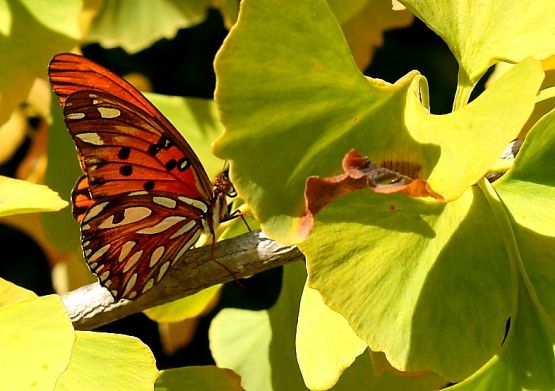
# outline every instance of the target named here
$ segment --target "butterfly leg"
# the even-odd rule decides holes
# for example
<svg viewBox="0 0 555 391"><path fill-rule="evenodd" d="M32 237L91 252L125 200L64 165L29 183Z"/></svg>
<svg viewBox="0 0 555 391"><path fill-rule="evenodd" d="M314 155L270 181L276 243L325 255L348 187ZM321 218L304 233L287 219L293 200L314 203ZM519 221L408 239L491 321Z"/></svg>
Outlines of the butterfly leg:
<svg viewBox="0 0 555 391"><path fill-rule="evenodd" d="M241 211L240 209L236 209L235 211L227 215L222 221L223 222L232 220L237 218L241 218L241 219L247 228L249 232L253 232L245 218L248 214L248 212Z"/></svg>

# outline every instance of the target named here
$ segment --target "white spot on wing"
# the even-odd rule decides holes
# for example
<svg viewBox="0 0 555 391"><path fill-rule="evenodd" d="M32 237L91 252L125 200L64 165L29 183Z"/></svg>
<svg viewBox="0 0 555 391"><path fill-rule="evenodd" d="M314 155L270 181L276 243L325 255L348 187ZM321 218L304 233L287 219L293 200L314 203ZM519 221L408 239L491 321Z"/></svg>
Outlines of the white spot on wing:
<svg viewBox="0 0 555 391"><path fill-rule="evenodd" d="M146 191L136 191L128 193L128 196L146 195L149 193Z"/></svg>
<svg viewBox="0 0 555 391"><path fill-rule="evenodd" d="M103 141L98 134L93 132L88 132L90 133L81 133L74 136L86 143L94 145L103 145L104 143Z"/></svg>
<svg viewBox="0 0 555 391"><path fill-rule="evenodd" d="M90 256L87 260L87 261L89 264L93 263L97 260L103 255L107 252L110 247L110 244L107 244L99 249Z"/></svg>
<svg viewBox="0 0 555 391"><path fill-rule="evenodd" d="M108 271L106 271L102 273L99 277L100 281L104 282L104 281L108 279L110 275L110 272Z"/></svg>
<svg viewBox="0 0 555 391"><path fill-rule="evenodd" d="M143 252L143 250L141 250L137 252L130 257L125 264L123 271L125 273L131 269L139 260Z"/></svg>
<svg viewBox="0 0 555 391"><path fill-rule="evenodd" d="M95 205L87 211L86 215L84 217L83 222L86 222L100 214L108 204L108 202L104 202L97 205ZM86 227L85 225L80 228L83 230L90 229L90 225Z"/></svg>
<svg viewBox="0 0 555 391"><path fill-rule="evenodd" d="M66 115L66 119L71 120L76 120L80 119L85 118L85 113L77 112L75 113L70 113Z"/></svg>
<svg viewBox="0 0 555 391"><path fill-rule="evenodd" d="M105 219L98 227L100 229L104 229L113 228L129 224L134 223L148 217L152 212L149 208L143 207L129 207L124 210L124 217L121 221L117 223L113 223L114 215L112 215Z"/></svg>
<svg viewBox="0 0 555 391"><path fill-rule="evenodd" d="M189 161L186 159L182 159L179 164L178 170L179 169L181 171L185 170L188 166L189 165Z"/></svg>
<svg viewBox="0 0 555 391"><path fill-rule="evenodd" d="M151 267L151 268L157 263L164 253L165 251L165 247L163 246L158 246L153 252L150 259L149 267Z"/></svg>
<svg viewBox="0 0 555 391"><path fill-rule="evenodd" d="M88 224L83 224L85 225L81 225L81 230L84 231L88 230L92 227Z"/></svg>
<svg viewBox="0 0 555 391"><path fill-rule="evenodd" d="M158 283L160 281L167 271L170 265L170 264L169 260L168 262L165 262L160 268L157 279Z"/></svg>
<svg viewBox="0 0 555 391"><path fill-rule="evenodd" d="M130 293L128 297L129 299L133 299L137 296L137 292L135 291L131 293Z"/></svg>
<svg viewBox="0 0 555 391"><path fill-rule="evenodd" d="M159 205L172 209L176 207L177 203L175 200L167 197L156 196L154 197L153 198L153 202Z"/></svg>
<svg viewBox="0 0 555 391"><path fill-rule="evenodd" d="M190 231L192 228L196 226L196 222L194 221L189 221L189 222L185 224L177 231L170 237L170 239L174 239Z"/></svg>
<svg viewBox="0 0 555 391"><path fill-rule="evenodd" d="M121 115L121 114L120 110L116 109L117 108L101 107L97 107L101 117L105 119L115 118Z"/></svg>
<svg viewBox="0 0 555 391"><path fill-rule="evenodd" d="M152 278L147 281L147 282L144 286L141 293L144 293L152 288L154 284L154 279Z"/></svg>
<svg viewBox="0 0 555 391"><path fill-rule="evenodd" d="M118 262L122 262L125 259L132 249L136 244L136 242L134 241L127 241L122 247L119 258L118 257Z"/></svg>
<svg viewBox="0 0 555 391"><path fill-rule="evenodd" d="M97 98L99 97L95 94L89 94L89 98L95 99L93 98Z"/></svg>
<svg viewBox="0 0 555 391"><path fill-rule="evenodd" d="M167 217L157 224L153 226L144 228L136 232L139 234L155 234L160 233L164 231L172 226L185 219L187 217L179 216L171 216Z"/></svg>
<svg viewBox="0 0 555 391"><path fill-rule="evenodd" d="M84 255L87 257L91 254L92 250L90 249L85 249L84 251Z"/></svg>
<svg viewBox="0 0 555 391"><path fill-rule="evenodd" d="M204 213L206 213L208 209L207 205L203 202L202 201L183 196L179 196L178 199L186 204L194 207L201 210Z"/></svg>
<svg viewBox="0 0 555 391"><path fill-rule="evenodd" d="M128 292L130 292L134 286L137 280L138 274L136 273L134 273L128 281L125 287L125 292L124 290L123 296L126 296Z"/></svg>

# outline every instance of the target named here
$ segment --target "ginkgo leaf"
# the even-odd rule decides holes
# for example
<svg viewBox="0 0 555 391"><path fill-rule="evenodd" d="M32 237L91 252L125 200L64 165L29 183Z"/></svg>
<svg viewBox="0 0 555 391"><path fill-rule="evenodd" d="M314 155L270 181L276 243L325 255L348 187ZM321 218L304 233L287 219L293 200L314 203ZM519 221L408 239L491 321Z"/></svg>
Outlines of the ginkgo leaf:
<svg viewBox="0 0 555 391"><path fill-rule="evenodd" d="M433 1L399 0L431 29L441 36L457 59L462 71L470 82L476 82L486 71L491 66L500 61L519 62L530 56L543 59L555 53L555 27L551 18L555 11L555 3L550 0L541 0L532 2L503 0L493 2L449 0Z"/></svg>
<svg viewBox="0 0 555 391"><path fill-rule="evenodd" d="M15 1L1 2L0 30L2 37L0 44L0 53L10 53L3 56L0 66L0 72L3 76L0 80L0 124L4 123L19 104L24 101L37 77L45 78L45 66L53 55L58 52L70 50L77 42L80 36L78 15L82 7L81 2L70 0L61 0L53 3L40 1L23 0Z"/></svg>
<svg viewBox="0 0 555 391"><path fill-rule="evenodd" d="M75 339L75 333L61 299L57 294L41 297L33 298L12 304L0 307L0 341L2 348L0 352L0 390L53 390L58 378L67 366L70 360Z"/></svg>
<svg viewBox="0 0 555 391"><path fill-rule="evenodd" d="M506 322L511 315L515 304L511 299L512 280L507 248L487 200L474 186L455 201L444 203L394 194L385 195L363 190L338 198L317 214L311 236L298 246L306 256L310 287L318 290L325 304L342 315L357 334L374 351L383 351L392 365L401 371L419 371L428 368L451 381L464 379L497 353L504 335Z"/></svg>
<svg viewBox="0 0 555 391"><path fill-rule="evenodd" d="M47 211L56 211L65 207L69 204L60 198L57 193L44 186L16 179L0 176L0 216L22 213L27 213Z"/></svg>
<svg viewBox="0 0 555 391"><path fill-rule="evenodd" d="M447 200L454 200L485 174L491 165L497 161L504 148L519 132L532 110L543 73L538 62L532 59L523 61L467 106L450 114L434 115L429 112L426 79L416 72L411 72L393 84L363 76L356 66L339 25L325 2L321 0L286 3L276 0L245 0L242 4L240 18L219 52L215 62L218 81L216 97L225 131L215 143L214 150L218 156L231 161L231 173L235 186L261 224L262 229L273 239L286 243L298 242L302 238L299 228L305 207L304 192L307 178L312 176L331 177L341 173L341 162L346 153L353 148L376 164L411 165L418 168L416 177L428 181L432 190ZM259 45L261 31L264 35L265 45ZM260 155L264 155L264 164L260 164ZM266 49L272 47L271 56Z"/></svg>
<svg viewBox="0 0 555 391"><path fill-rule="evenodd" d="M173 0L164 0L156 2L139 2L131 0L107 0L103 7L93 20L86 39L89 42L98 42L106 48L123 47L128 53L135 53L148 47L161 38L173 38L179 29L193 26L205 20L208 10L212 0L199 0L186 2Z"/></svg>
<svg viewBox="0 0 555 391"><path fill-rule="evenodd" d="M137 338L124 335L106 333L78 331L71 356L71 360L67 368L57 381L55 391L88 390L118 390L125 389L132 385L134 390L151 390L158 375L154 357L149 348Z"/></svg>
<svg viewBox="0 0 555 391"><path fill-rule="evenodd" d="M217 298L221 287L221 285L215 285L194 294L172 302L158 306L153 307L146 310L143 312L151 319L160 322L177 322L186 319L196 317L203 313Z"/></svg>
<svg viewBox="0 0 555 391"><path fill-rule="evenodd" d="M25 300L30 299L37 297L33 292L18 286L4 279L0 278L0 307L8 305L17 303Z"/></svg>
<svg viewBox="0 0 555 391"><path fill-rule="evenodd" d="M328 389L334 386L345 369L349 367L359 355L367 349L367 344L357 336L343 317L330 309L324 304L318 292L305 285L300 304L296 340L296 349L298 362L306 385L310 389Z"/></svg>

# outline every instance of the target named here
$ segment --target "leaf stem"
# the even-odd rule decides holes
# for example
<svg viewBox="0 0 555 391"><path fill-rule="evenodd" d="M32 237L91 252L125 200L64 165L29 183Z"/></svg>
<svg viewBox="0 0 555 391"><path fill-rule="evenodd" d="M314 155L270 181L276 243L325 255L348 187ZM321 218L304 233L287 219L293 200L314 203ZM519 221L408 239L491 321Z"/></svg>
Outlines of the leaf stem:
<svg viewBox="0 0 555 391"><path fill-rule="evenodd" d="M475 85L475 84L470 81L467 76L461 68L459 68L458 77L458 81L453 106L453 112L465 106L468 102L471 94Z"/></svg>
<svg viewBox="0 0 555 391"><path fill-rule="evenodd" d="M536 103L541 102L545 100L550 99L555 97L555 87L552 87L541 90L536 97L535 100Z"/></svg>

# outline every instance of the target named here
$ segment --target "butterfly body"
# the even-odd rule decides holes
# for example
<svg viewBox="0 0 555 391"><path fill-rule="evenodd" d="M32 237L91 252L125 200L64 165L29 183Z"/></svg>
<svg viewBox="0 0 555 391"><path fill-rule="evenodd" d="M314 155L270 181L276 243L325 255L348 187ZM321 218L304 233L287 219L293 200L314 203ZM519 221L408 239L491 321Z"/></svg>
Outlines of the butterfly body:
<svg viewBox="0 0 555 391"><path fill-rule="evenodd" d="M76 145L81 166L85 174L78 181L72 193L74 217L80 222L82 249L88 266L115 298L133 299L146 292L162 279L169 267L179 259L198 239L202 232L214 236L216 227L228 217L226 195L232 195L233 188L226 175L221 175L212 185L198 158L185 140L164 116L139 92L118 76L83 57L71 54L60 54L53 58L49 67L50 79L64 109L65 122Z"/></svg>

